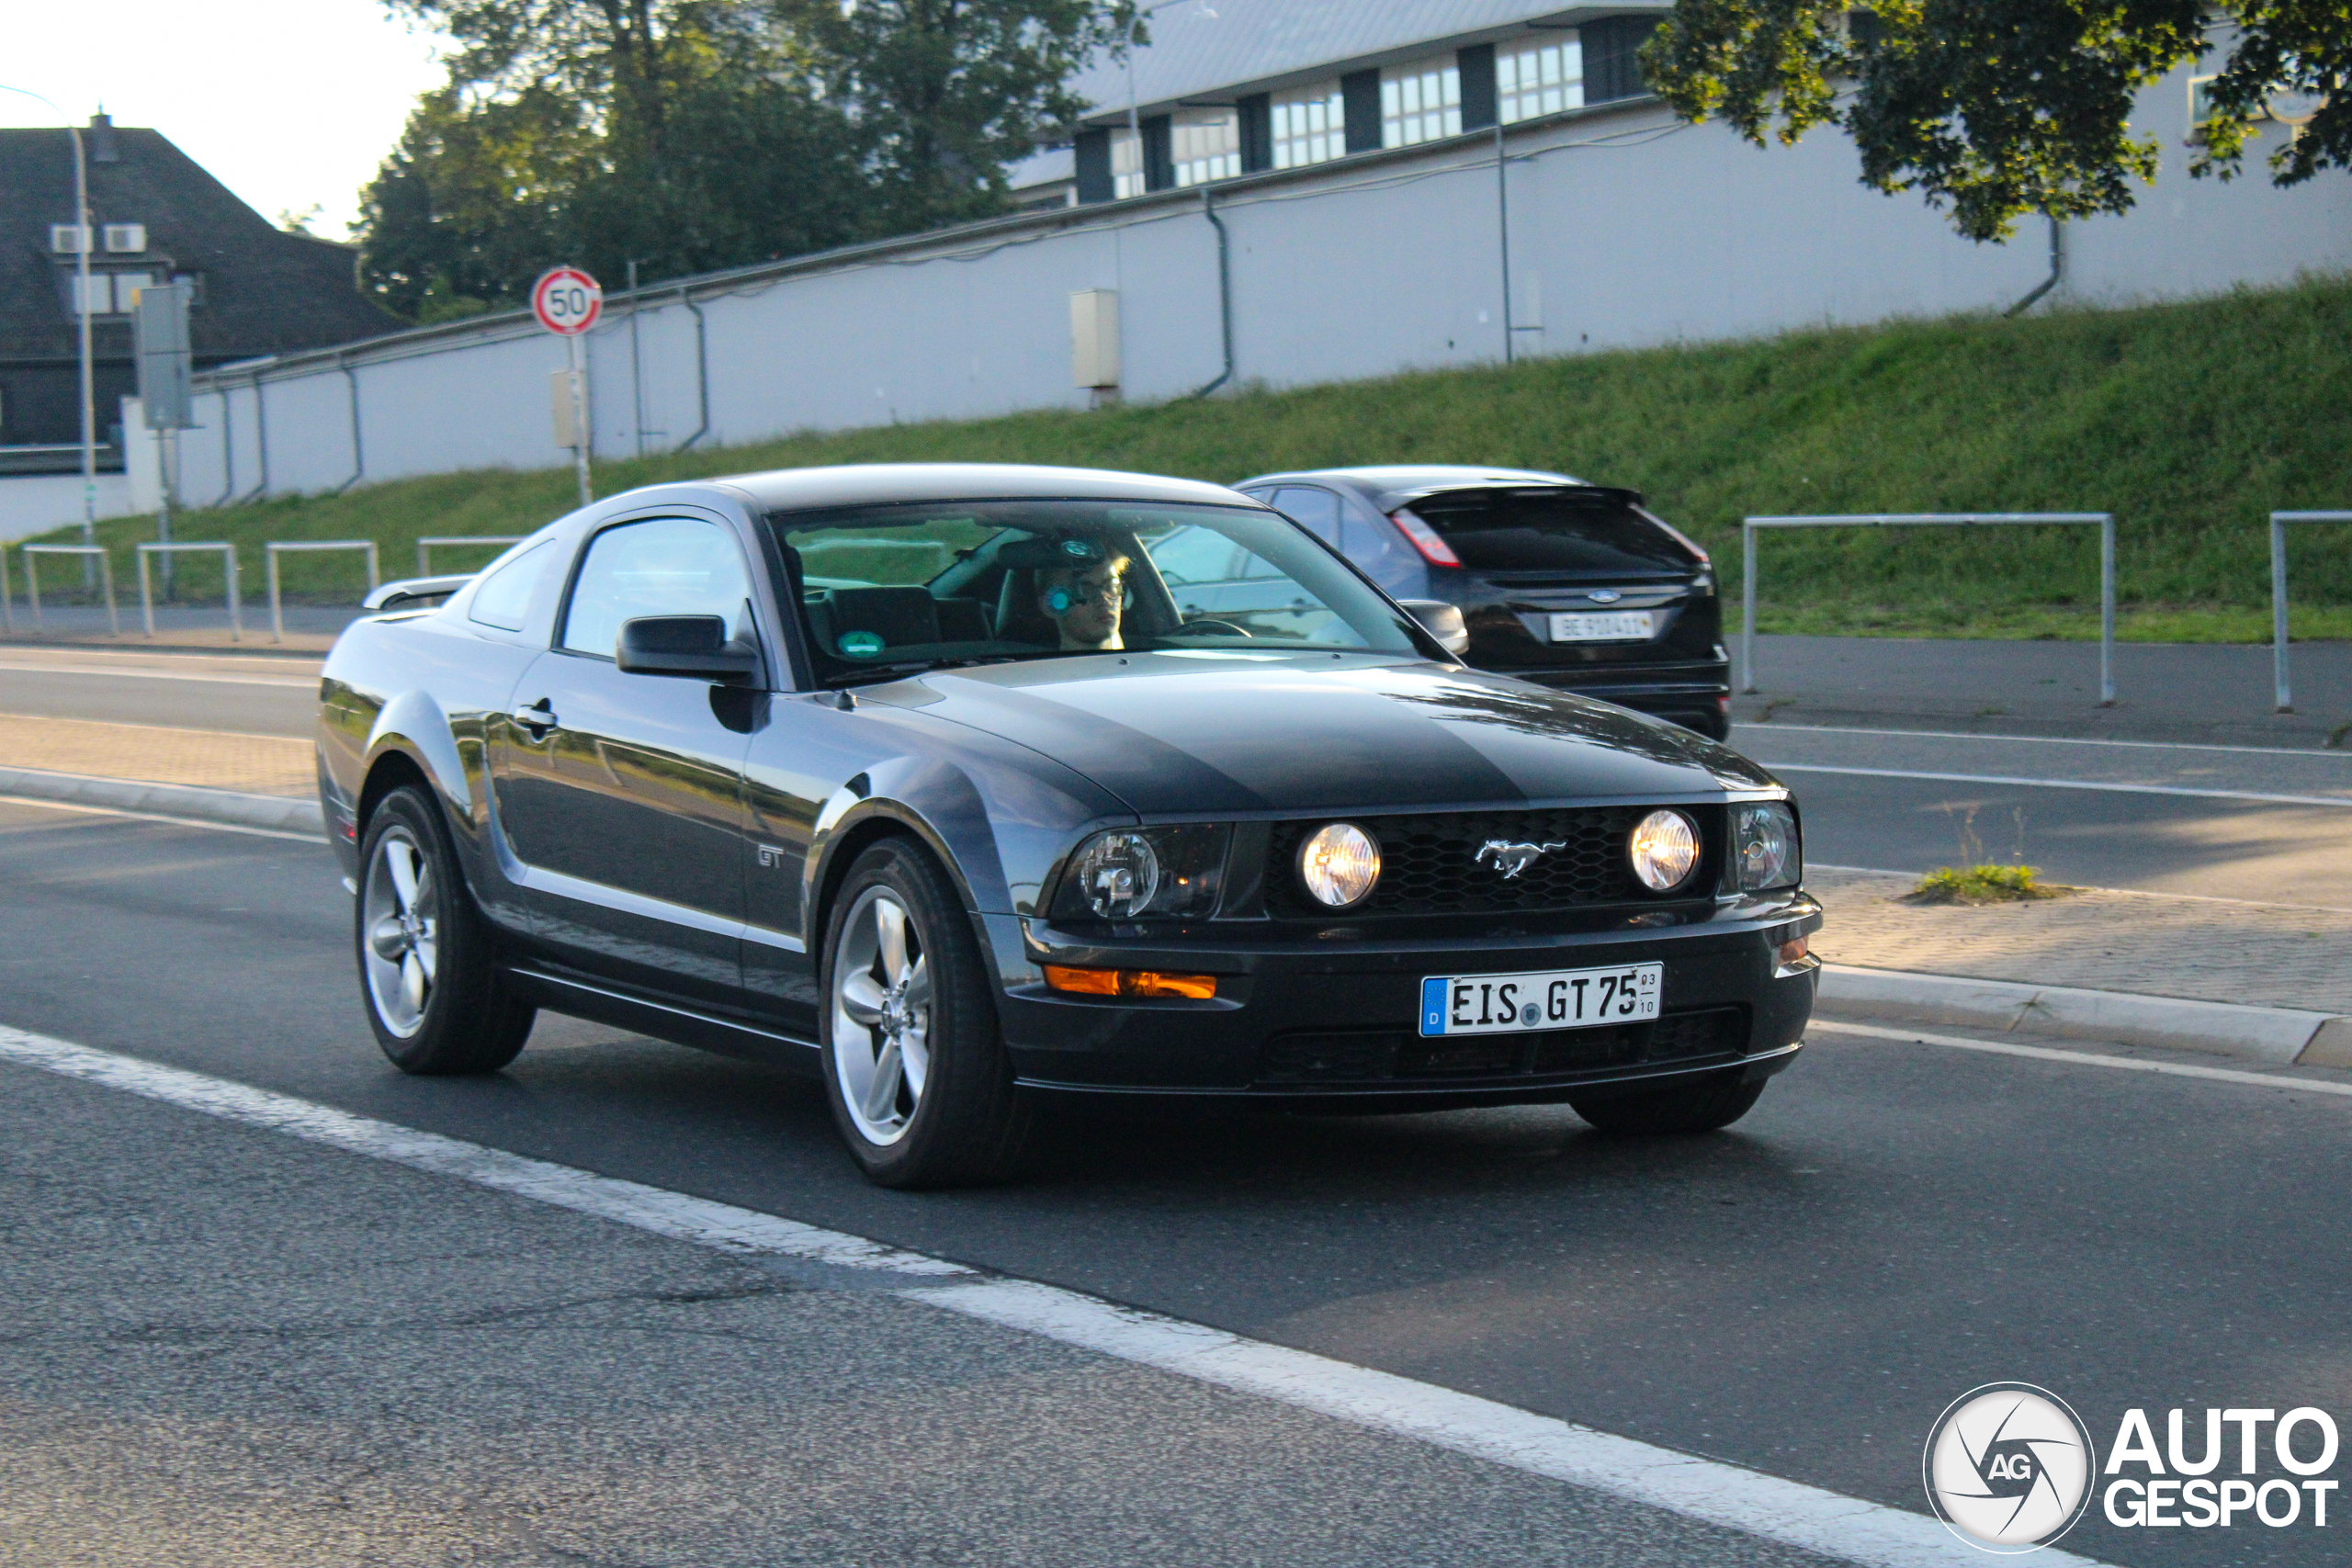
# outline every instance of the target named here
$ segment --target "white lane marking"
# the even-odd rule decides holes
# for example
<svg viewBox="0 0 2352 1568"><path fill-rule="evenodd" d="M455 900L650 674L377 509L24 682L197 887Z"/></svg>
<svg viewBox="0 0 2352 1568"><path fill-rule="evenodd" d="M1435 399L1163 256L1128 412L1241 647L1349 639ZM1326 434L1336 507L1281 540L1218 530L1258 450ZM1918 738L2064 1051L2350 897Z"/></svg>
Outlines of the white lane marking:
<svg viewBox="0 0 2352 1568"><path fill-rule="evenodd" d="M235 833L314 844L328 842L324 835L266 829L250 826L91 806L51 799L0 794L0 805L33 807L62 811L143 821L175 827Z"/></svg>
<svg viewBox="0 0 2352 1568"><path fill-rule="evenodd" d="M1819 1030L1903 1043L1913 1043L2034 1059L2343 1097L2352 1097L2352 1085L2311 1078L2123 1057L2097 1053L1996 1042L1815 1018L1808 1025L1808 1033Z"/></svg>
<svg viewBox="0 0 2352 1568"><path fill-rule="evenodd" d="M1754 723L1734 726L1758 733L1784 732L1966 739L1973 741L2026 742L2041 744L2220 752L2269 756L2292 755L2352 761L2352 751L2332 751L2316 749L2230 746L2202 743L2162 742L2101 739L2029 736L1992 732L1975 733Z"/></svg>
<svg viewBox="0 0 2352 1568"><path fill-rule="evenodd" d="M1787 763L1756 759L1759 765L1774 771L1906 779L1983 784L2095 791L2352 808L2352 796L2335 797L2191 788L2187 787L1920 771Z"/></svg>
<svg viewBox="0 0 2352 1568"><path fill-rule="evenodd" d="M795 1221L546 1162L339 1111L223 1079L0 1026L0 1058L222 1118L458 1179L723 1251L786 1256L908 1276L904 1298L1538 1475L1858 1563L1899 1568L1982 1562L1933 1518L1611 1434L1441 1387L1035 1282L987 1276L954 1263ZM2091 1560L2051 1549L2036 1560L2053 1568L2102 1568Z"/></svg>
<svg viewBox="0 0 2352 1568"><path fill-rule="evenodd" d="M31 664L0 660L0 673L56 674L92 677L153 679L232 684L272 686L315 690L320 678L247 675L125 668L113 669L89 666Z"/></svg>

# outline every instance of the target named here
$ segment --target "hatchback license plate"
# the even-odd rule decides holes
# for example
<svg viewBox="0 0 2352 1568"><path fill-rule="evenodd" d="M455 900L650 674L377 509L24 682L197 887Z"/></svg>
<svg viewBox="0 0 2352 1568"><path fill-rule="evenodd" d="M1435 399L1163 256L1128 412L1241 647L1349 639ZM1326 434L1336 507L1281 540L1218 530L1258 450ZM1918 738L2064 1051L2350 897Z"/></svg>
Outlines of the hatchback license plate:
<svg viewBox="0 0 2352 1568"><path fill-rule="evenodd" d="M1652 611L1631 612L1553 614L1549 617L1549 637L1552 642L1580 642L1647 640L1655 635L1655 619Z"/></svg>
<svg viewBox="0 0 2352 1568"><path fill-rule="evenodd" d="M1663 964L1653 963L1604 968L1425 977L1422 982L1419 1033L1424 1036L1458 1035L1587 1028L1654 1020L1658 1016Z"/></svg>

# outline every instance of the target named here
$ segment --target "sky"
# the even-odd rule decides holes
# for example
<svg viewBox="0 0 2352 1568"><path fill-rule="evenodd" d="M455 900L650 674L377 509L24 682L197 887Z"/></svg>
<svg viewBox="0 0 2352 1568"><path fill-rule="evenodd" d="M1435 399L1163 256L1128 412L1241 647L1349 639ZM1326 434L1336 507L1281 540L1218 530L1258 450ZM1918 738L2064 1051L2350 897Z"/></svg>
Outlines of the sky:
<svg viewBox="0 0 2352 1568"><path fill-rule="evenodd" d="M16 93L0 93L0 126L40 126L84 120L102 105L119 125L157 129L266 218L321 207L310 227L322 237L345 239L357 213L357 194L392 147L416 95L441 80L435 53L447 41L390 17L380 0L113 0L92 9L58 0L0 0L0 85L37 93L54 102L64 115Z"/></svg>

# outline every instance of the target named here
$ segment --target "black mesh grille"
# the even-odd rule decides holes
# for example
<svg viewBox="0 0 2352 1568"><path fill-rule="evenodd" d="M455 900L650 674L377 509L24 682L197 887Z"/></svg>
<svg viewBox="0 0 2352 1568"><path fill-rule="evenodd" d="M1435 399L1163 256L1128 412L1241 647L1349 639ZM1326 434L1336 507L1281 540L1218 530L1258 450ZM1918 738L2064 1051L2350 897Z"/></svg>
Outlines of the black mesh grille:
<svg viewBox="0 0 2352 1568"><path fill-rule="evenodd" d="M1378 839L1382 860L1381 876L1371 897L1350 915L1542 911L1655 897L1632 876L1626 848L1633 828L1650 808L1637 807L1347 818ZM1271 833L1265 884L1271 913L1329 918L1329 914L1300 886L1296 863L1300 842L1323 822L1276 822ZM1495 855L1477 858L1487 840L1548 846L1514 876L1506 876ZM1706 886L1704 868L1691 885Z"/></svg>
<svg viewBox="0 0 2352 1568"><path fill-rule="evenodd" d="M1268 1044L1260 1081L1268 1085L1357 1083L1470 1077L1557 1077L1608 1070L1644 1063L1687 1060L1740 1054L1747 1038L1747 1014L1744 1008L1729 1007L1664 1016L1651 1022L1579 1030L1461 1037L1423 1037L1406 1030L1303 1032L1279 1035Z"/></svg>

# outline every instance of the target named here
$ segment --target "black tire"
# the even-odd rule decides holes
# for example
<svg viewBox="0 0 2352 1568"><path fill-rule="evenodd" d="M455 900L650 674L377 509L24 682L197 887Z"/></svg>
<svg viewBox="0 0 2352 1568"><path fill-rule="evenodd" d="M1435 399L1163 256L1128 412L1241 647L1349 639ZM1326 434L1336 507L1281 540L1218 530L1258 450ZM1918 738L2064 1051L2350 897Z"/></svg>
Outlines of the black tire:
<svg viewBox="0 0 2352 1568"><path fill-rule="evenodd" d="M898 1189L933 1188L1001 1180L1020 1166L1033 1118L1027 1098L1017 1090L1000 1032L991 983L962 899L931 854L910 840L890 838L865 850L851 866L833 901L822 951L820 1021L828 1102L850 1153L869 1180ZM894 918L904 921L899 953L899 977L894 984L883 929Z"/></svg>
<svg viewBox="0 0 2352 1568"><path fill-rule="evenodd" d="M536 1009L517 999L500 964L492 933L469 896L437 804L423 788L409 784L388 793L371 815L362 847L354 926L355 952L364 1009L385 1056L404 1073L435 1076L495 1072L509 1064L523 1048L535 1021ZM401 895L403 869L412 896Z"/></svg>
<svg viewBox="0 0 2352 1568"><path fill-rule="evenodd" d="M1694 1084L1688 1083L1622 1095L1571 1097L1569 1104L1578 1115L1602 1132L1632 1135L1683 1134L1716 1131L1737 1121L1755 1105L1766 1087L1763 1079L1745 1083L1737 1070Z"/></svg>

